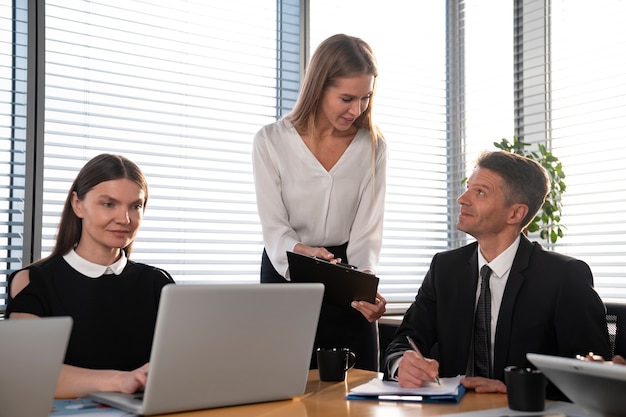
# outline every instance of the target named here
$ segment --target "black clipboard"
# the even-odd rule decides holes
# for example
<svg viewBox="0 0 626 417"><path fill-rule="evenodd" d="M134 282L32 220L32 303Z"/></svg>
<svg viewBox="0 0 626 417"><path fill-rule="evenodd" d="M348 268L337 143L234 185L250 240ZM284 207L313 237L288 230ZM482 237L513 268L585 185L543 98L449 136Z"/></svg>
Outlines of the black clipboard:
<svg viewBox="0 0 626 417"><path fill-rule="evenodd" d="M287 251L289 267L291 282L320 282L325 285L324 302L351 309L351 302L363 300L374 304L379 280L375 275L363 272L347 265L334 263L318 258Z"/></svg>

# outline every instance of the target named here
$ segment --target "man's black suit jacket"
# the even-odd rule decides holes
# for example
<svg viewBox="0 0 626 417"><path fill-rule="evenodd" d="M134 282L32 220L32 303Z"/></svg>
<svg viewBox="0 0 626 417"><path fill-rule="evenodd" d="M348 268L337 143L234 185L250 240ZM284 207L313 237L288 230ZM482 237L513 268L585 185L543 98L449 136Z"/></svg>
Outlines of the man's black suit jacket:
<svg viewBox="0 0 626 417"><path fill-rule="evenodd" d="M494 378L504 381L504 368L510 365L532 367L525 355L530 352L570 357L593 352L607 358L611 355L604 304L593 288L593 276L587 264L574 258L543 249L542 245L529 241L523 234L507 281L497 322L494 350ZM466 374L471 344L478 275L477 242L435 255L419 291L386 351L383 370L389 379L389 364L410 349L405 336L410 335L424 354L430 352L440 363L439 376L448 377Z"/></svg>

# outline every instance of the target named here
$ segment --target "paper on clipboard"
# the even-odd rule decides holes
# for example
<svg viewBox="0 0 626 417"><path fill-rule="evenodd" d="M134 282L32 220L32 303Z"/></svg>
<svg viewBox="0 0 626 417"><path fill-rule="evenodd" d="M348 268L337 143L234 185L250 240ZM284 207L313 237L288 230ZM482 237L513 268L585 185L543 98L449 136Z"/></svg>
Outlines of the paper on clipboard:
<svg viewBox="0 0 626 417"><path fill-rule="evenodd" d="M350 267L337 264L318 258L287 251L287 256L289 264L290 277L292 282L321 282L325 285L324 301L341 307L350 308L351 301L362 300L375 303L379 278L372 274L366 273Z"/></svg>
<svg viewBox="0 0 626 417"><path fill-rule="evenodd" d="M384 401L406 401L425 402L458 403L466 390L460 383L462 376L458 376L450 378L440 378L441 385L431 382L426 383L422 387L414 388L404 388L394 381L384 381L379 378L374 378L369 381L350 390L347 399L366 399Z"/></svg>

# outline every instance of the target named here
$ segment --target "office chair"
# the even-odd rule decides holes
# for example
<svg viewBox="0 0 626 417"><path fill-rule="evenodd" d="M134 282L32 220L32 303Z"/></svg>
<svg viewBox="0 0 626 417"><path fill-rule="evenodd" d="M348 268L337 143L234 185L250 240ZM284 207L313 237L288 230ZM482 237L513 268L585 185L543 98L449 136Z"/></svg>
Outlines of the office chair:
<svg viewBox="0 0 626 417"><path fill-rule="evenodd" d="M608 302L605 303L607 318L607 322L612 351L612 354L618 354L626 357L626 303Z"/></svg>

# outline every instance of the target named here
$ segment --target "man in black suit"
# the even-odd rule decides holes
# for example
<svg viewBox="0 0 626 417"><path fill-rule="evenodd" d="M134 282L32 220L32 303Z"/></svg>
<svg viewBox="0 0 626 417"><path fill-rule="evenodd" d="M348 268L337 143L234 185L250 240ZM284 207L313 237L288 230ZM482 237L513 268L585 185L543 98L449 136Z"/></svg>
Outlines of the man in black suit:
<svg viewBox="0 0 626 417"><path fill-rule="evenodd" d="M463 247L436 254L415 298L385 353L384 371L386 379L397 379L402 387L416 387L439 376L446 377L466 375L462 382L465 387L481 392L506 392L503 369L508 366L532 367L525 354L531 352L569 357L592 352L610 359L610 348L604 304L593 288L593 276L587 264L574 258L543 249L540 244L528 240L522 232L540 209L549 190L549 179L545 170L535 161L507 152L485 152L479 158L467 184L467 190L457 199L461 207L456 228L473 236L477 241ZM483 280L490 292L484 315L486 323L482 330L474 330L477 307ZM548 398L563 399L555 387L548 387ZM483 265L489 265L490 272L484 280L478 276ZM411 350L407 336L413 339L419 351ZM484 369L478 355L484 349ZM478 345L482 333L484 345Z"/></svg>

